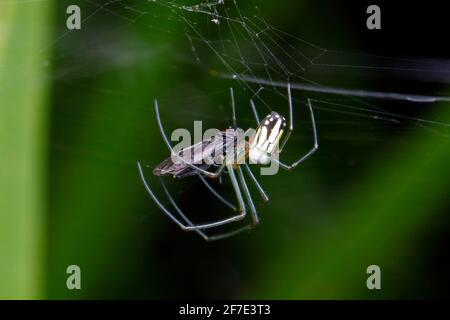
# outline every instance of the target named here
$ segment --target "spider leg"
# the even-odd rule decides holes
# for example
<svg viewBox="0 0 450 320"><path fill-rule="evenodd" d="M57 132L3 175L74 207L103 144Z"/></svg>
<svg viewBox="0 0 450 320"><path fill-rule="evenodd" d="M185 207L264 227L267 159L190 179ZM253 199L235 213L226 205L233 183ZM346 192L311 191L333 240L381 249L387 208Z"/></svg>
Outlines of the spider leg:
<svg viewBox="0 0 450 320"><path fill-rule="evenodd" d="M252 221L250 224L244 226L232 231L212 236L208 236L207 241L213 241L222 239L236 235L244 231L251 229L259 223L259 218L253 201L244 177L242 169L240 167L237 169L238 173L238 177L242 187L250 210Z"/></svg>
<svg viewBox="0 0 450 320"><path fill-rule="evenodd" d="M230 96L231 100L232 116L232 125L233 129L236 129L237 127L236 111L235 106L235 101L234 92L232 87L230 87Z"/></svg>
<svg viewBox="0 0 450 320"><path fill-rule="evenodd" d="M187 161L182 157L178 156L178 154L174 152L174 151L169 140L166 135L161 121L157 99L155 99L154 102L155 111L158 124L160 132L161 132L163 139L171 153L173 155L177 156L179 160L183 162L193 168L199 172L203 173L206 176L211 178L215 178L219 177L220 173L221 173L225 166L221 165L215 172L210 172L206 170L197 167L191 163Z"/></svg>
<svg viewBox="0 0 450 320"><path fill-rule="evenodd" d="M233 236L238 234L244 231L252 229L252 225L246 225L246 226L239 228L233 231L227 232L225 233L207 237L206 241L214 241L219 240Z"/></svg>
<svg viewBox="0 0 450 320"><path fill-rule="evenodd" d="M170 202L177 212L186 223L190 226L194 226L194 225L191 220L186 217L186 216L179 207L171 195L162 179L161 178L161 182L165 193ZM199 230L195 230L200 236L206 240L208 240L208 237L203 231Z"/></svg>
<svg viewBox="0 0 450 320"><path fill-rule="evenodd" d="M200 179L204 184L216 197L217 198L227 206L232 209L232 210L237 211L237 208L231 203L218 193L207 181L202 175L203 174L198 173L198 176Z"/></svg>
<svg viewBox="0 0 450 320"><path fill-rule="evenodd" d="M319 146L318 142L318 138L316 124L313 110L310 99L308 99L308 106L310 113L311 120L313 132L314 144L312 148L304 155L298 160L289 165L285 164L277 159L272 159L277 162L278 162L281 168L288 170L290 170L294 168L308 158L318 150Z"/></svg>
<svg viewBox="0 0 450 320"><path fill-rule="evenodd" d="M246 213L245 203L244 203L235 174L231 165L227 165L227 169L235 191L239 206L239 214L225 219L210 223L187 226L180 222L173 214L173 213L166 208L164 206L158 199L147 183L141 166L139 162L137 164L142 181L149 194L154 201L162 211L178 225L182 229L186 231L190 231L197 230L206 229L219 226L243 219L245 217ZM162 185L164 189L167 189L165 185L161 178Z"/></svg>
<svg viewBox="0 0 450 320"><path fill-rule="evenodd" d="M250 226L246 226L230 232L229 232L212 236L207 236L203 231L199 230L195 230L204 240L209 241L213 241L223 239L232 236L241 232L247 229L250 229ZM184 214L168 191L164 183L164 190L171 203L180 216L184 219L183 220L191 226L193 226L193 224Z"/></svg>
<svg viewBox="0 0 450 320"><path fill-rule="evenodd" d="M260 118L257 111L256 106L254 102L254 97L259 98L259 94L263 89L264 91L264 87L260 87L254 95L250 99L250 104L252 108L254 116L256 121L256 123L257 127L260 123Z"/></svg>
<svg viewBox="0 0 450 320"><path fill-rule="evenodd" d="M291 86L289 82L288 82L287 86L288 98L289 114L288 112L289 122L289 126L285 136L284 137L280 145L279 152L283 152L282 151L285 145L289 139L292 133L293 129L293 110L292 101Z"/></svg>
<svg viewBox="0 0 450 320"><path fill-rule="evenodd" d="M150 196L159 208L173 221L180 227L183 229L185 228L184 224L179 221L159 200L154 193L148 184L145 178L140 162L137 162L137 164L140 176L145 188Z"/></svg>
<svg viewBox="0 0 450 320"><path fill-rule="evenodd" d="M258 190L264 202L268 202L269 200L269 198L264 190L260 184L247 163L245 163L244 166L247 172L254 184Z"/></svg>
<svg viewBox="0 0 450 320"><path fill-rule="evenodd" d="M260 121L260 119L254 102L251 98L250 100L250 104L252 108L253 112L256 122L257 126L259 125Z"/></svg>
<svg viewBox="0 0 450 320"><path fill-rule="evenodd" d="M238 170L238 177L240 181L242 187L250 210L252 221L251 225L252 227L258 224L259 222L259 218L257 213L256 208L252 199L250 192L246 183L244 175L241 167L238 167L237 172Z"/></svg>

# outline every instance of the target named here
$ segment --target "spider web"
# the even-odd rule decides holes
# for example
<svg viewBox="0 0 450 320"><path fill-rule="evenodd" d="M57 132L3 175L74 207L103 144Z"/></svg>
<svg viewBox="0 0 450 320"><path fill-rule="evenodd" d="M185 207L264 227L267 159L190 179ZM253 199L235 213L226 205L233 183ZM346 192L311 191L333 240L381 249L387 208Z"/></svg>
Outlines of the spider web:
<svg viewBox="0 0 450 320"><path fill-rule="evenodd" d="M329 49L277 28L264 18L264 14L258 6L259 1L238 2L234 0L180 1L153 0L149 1L132 1L112 0L100 5L93 1L86 0L93 10L84 20L90 19L99 12L104 12L125 22L126 26L138 24L156 35L169 35L181 41L180 52L174 54L179 63L188 63L213 79L230 79L251 97L262 91L279 96L286 102L286 86L289 81L293 89L300 92L294 99L298 103L306 104L305 98L311 99L315 110L350 116L354 119L367 118L389 124L408 124L408 130L414 129L441 136L448 136L449 122L423 117L423 111L437 104L450 101L450 94L436 92L436 86L431 87L425 82L446 83L450 74L450 64L447 60L404 58L365 54ZM404 77L415 82L414 90L375 90L364 87L355 87L350 77L362 77L365 82L368 75L392 76L391 84ZM262 96L257 97L260 105L271 110L271 99Z"/></svg>
<svg viewBox="0 0 450 320"><path fill-rule="evenodd" d="M147 26L151 29L184 36L189 44L193 61L201 68L213 77L232 79L253 96L263 88L286 99L286 86L289 81L293 90L299 90L312 101L315 109L359 117L366 117L377 120L394 123L407 123L437 134L447 136L449 123L392 112L380 107L380 100L394 101L396 108L418 104L428 106L441 102L450 102L450 96L441 93L380 91L336 86L323 84L321 72L328 69L340 69L348 73L355 70L366 75L370 72L376 71L398 76L400 72L407 72L406 76L424 80L446 80L450 74L450 63L445 61L401 58L344 52L325 48L279 29L268 22L257 5L241 5L236 0L222 1L224 0L200 2L196 1L185 4L175 1L153 0L150 5L154 5L154 9L144 12L159 20L162 16L180 23L181 29L174 28L161 30L155 21ZM268 102L260 98L260 103L271 109ZM330 82L329 77L323 81ZM354 64L359 61L364 64Z"/></svg>
<svg viewBox="0 0 450 320"><path fill-rule="evenodd" d="M260 6L263 1L207 0L170 1L166 0L112 0L102 3L91 0L84 0L82 25L86 28L103 13L108 19L116 19L121 22L120 28L141 29L152 32L147 48L136 47L135 53L117 51L117 45L112 51L107 47L98 54L92 48L87 57L78 56L72 52L62 54L74 56L72 67L82 66L84 60L92 58L91 54L109 55L105 61L83 70L91 76L105 67L108 62L116 65L135 60L147 59L151 53L145 52L163 48L159 53L170 54L176 63L189 65L221 86L223 92L231 85L238 85L248 96L256 99L260 108L272 109L274 104L287 103L286 85L290 81L292 89L298 91L294 98L294 102L305 105L308 98L313 102L313 109L332 114L328 118L320 117L317 122L336 121L357 123L363 118L385 125L411 131L448 137L450 124L437 118L432 119L424 112L450 100L450 94L441 91L450 77L450 62L444 59L421 59L358 53L342 50L330 49L323 45L316 44L314 40L306 40L297 32L285 31L269 22ZM74 31L61 28L59 34L43 51L56 45L65 39L75 36ZM406 85L398 87L398 91L391 89L397 80L408 78ZM367 79L374 74L380 78L375 89ZM387 82L387 88L380 88L380 82ZM219 81L228 79L227 85L223 85ZM79 67L77 77L84 71ZM170 43L170 39L176 40L179 44ZM393 81L384 81L389 75ZM333 119L339 113L341 120ZM360 78L366 85L358 84ZM60 73L68 73L63 67ZM413 81L414 87L408 86Z"/></svg>

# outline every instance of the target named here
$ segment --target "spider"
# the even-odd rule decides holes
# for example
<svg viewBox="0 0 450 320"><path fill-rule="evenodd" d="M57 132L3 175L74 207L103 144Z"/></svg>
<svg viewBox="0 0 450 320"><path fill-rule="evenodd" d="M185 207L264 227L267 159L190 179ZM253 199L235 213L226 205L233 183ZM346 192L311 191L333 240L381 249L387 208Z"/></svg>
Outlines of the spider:
<svg viewBox="0 0 450 320"><path fill-rule="evenodd" d="M269 198L246 162L239 164L232 161L227 161L220 165L207 163L204 161L199 164L195 164L178 155L180 161L174 162L172 157L161 162L153 171L154 175L159 176L162 187L169 201L181 220L160 201L147 182L140 162L137 162L140 177L149 195L160 209L183 230L197 232L205 241L211 241L226 238L251 229L259 223L258 214L244 175L244 170L260 194L264 202L268 202ZM286 119L272 110L261 122L254 101L250 98L250 104L256 121L257 127L246 145L243 156L252 163L263 165L267 164L271 161L275 161L281 169L289 170L293 169L316 152L319 146L315 119L310 99L307 99L313 133L313 147L296 161L289 165L278 160L278 156L282 151L294 128L293 123L293 109L290 83L287 87L289 114L289 125L281 143L279 143L286 125ZM177 204L169 192L162 178L163 175L172 175L176 178L183 178L196 175L215 197L236 212L236 215L217 221L199 224L193 224ZM243 132L238 130L236 116L234 93L232 88L230 88L232 115L232 125L228 131L221 131L220 138L214 137L203 141L188 148L195 153L195 148L201 146L204 151L205 147L220 143L225 144L238 138ZM237 202L237 207L223 197L208 183L207 179L220 179L224 170L227 172L234 190ZM250 212L251 222L232 231L210 236L205 234L205 230L239 221L246 217L248 211ZM158 103L155 98L154 105L157 122L164 141L172 155L177 155L165 133L159 112ZM210 152L202 152L202 161L209 157L218 157ZM225 153L218 156L226 159L229 155ZM214 171L209 171L214 167L218 168Z"/></svg>

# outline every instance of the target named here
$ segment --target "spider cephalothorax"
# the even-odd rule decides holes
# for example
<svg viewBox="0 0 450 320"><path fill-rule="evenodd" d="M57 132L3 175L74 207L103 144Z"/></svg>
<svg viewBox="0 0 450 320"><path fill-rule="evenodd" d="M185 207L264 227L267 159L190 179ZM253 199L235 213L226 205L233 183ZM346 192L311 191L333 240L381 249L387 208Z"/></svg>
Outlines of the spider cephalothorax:
<svg viewBox="0 0 450 320"><path fill-rule="evenodd" d="M275 112L272 112L264 118L259 125L254 136L249 143L249 159L251 164L268 164L270 161L270 156L275 152L286 125L286 119Z"/></svg>

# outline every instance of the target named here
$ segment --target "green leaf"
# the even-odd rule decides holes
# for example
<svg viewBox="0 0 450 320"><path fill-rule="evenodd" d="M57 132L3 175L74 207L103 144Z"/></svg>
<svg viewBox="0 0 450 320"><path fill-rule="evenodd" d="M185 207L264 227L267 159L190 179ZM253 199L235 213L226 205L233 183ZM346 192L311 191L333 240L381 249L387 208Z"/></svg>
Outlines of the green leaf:
<svg viewBox="0 0 450 320"><path fill-rule="evenodd" d="M49 67L47 63L51 16L52 1L22 3L15 0L8 3L2 3L0 9L0 191L0 282L0 298L42 298L44 293L43 275L45 258L45 244L46 180L47 127L48 109L47 101L48 93L48 82L45 73Z"/></svg>

